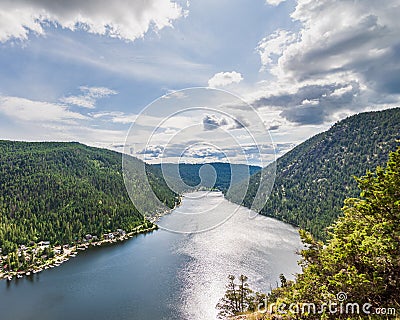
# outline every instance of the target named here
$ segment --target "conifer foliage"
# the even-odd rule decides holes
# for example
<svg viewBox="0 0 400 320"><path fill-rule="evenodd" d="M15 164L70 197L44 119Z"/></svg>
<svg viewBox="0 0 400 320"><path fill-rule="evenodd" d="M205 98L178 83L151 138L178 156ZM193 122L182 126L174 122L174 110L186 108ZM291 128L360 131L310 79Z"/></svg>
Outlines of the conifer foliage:
<svg viewBox="0 0 400 320"><path fill-rule="evenodd" d="M44 240L50 241L52 245L72 243L81 240L87 233L101 237L103 233L112 232L119 228L129 231L141 225L150 227L151 225L135 207L130 200L123 181L121 154L109 150L90 147L77 143L0 141L0 246L4 254L15 251L18 246ZM150 184L161 201L172 208L177 200L177 195L168 188L159 169L146 165ZM140 160L132 158L139 165L144 166ZM142 198L143 203L148 202L145 194ZM141 186L136 183L135 188L140 191ZM151 210L159 209L153 206Z"/></svg>
<svg viewBox="0 0 400 320"><path fill-rule="evenodd" d="M238 279L238 283L235 282L235 275L228 275L228 283L226 286L226 291L224 297L220 299L220 300L216 307L219 311L218 318L222 319L226 319L230 317L248 312L257 310L258 306L263 303L265 299L265 295L258 292L254 292L249 286L247 282L248 278L244 275L240 275Z"/></svg>
<svg viewBox="0 0 400 320"><path fill-rule="evenodd" d="M390 154L386 167L378 166L374 172L368 171L365 176L356 179L361 190L359 197L348 198L344 201L343 214L329 229L329 240L325 243L316 239L308 232L300 229L300 235L305 247L300 253L302 272L296 276L295 281L288 281L281 275L281 285L269 293L263 319L393 319L400 313L400 146L396 151ZM230 276L226 293L219 306L221 319L242 313L244 308L238 308L238 291L234 281L234 277ZM253 292L246 287L247 292Z"/></svg>
<svg viewBox="0 0 400 320"><path fill-rule="evenodd" d="M400 140L400 107L381 111L361 113L340 121L332 126L328 131L318 134L297 146L276 161L276 179L271 193L261 213L295 225L310 232L316 239L327 240L326 227L330 226L340 214L344 199L348 197L355 197L358 193L357 182L351 177L364 175L367 170L384 164L387 160L389 152L395 150L397 144L396 140ZM270 175L271 168L267 167L251 177L247 194L242 203L244 206L251 207L253 199L257 192L261 174ZM234 195L230 200L235 201ZM238 190L242 190L239 185Z"/></svg>
<svg viewBox="0 0 400 320"><path fill-rule="evenodd" d="M400 147L390 154L386 167L377 167L375 172L369 172L361 178L356 179L361 190L359 198L346 198L342 216L329 228L330 238L326 245L314 239L309 233L302 231L301 236L306 248L301 252L302 258L301 263L303 272L297 276L296 281L285 287L275 290L272 294L277 302L286 304L295 303L312 303L319 306L330 301L340 304L344 297L338 297L338 293L343 293L347 302L356 303L360 306L367 304L371 305L370 312L383 308L400 311L400 158ZM382 317L374 314L364 314L360 311L357 317L372 319ZM302 318L318 319L322 316L311 313L302 315ZM325 313L326 318L338 318L337 314Z"/></svg>

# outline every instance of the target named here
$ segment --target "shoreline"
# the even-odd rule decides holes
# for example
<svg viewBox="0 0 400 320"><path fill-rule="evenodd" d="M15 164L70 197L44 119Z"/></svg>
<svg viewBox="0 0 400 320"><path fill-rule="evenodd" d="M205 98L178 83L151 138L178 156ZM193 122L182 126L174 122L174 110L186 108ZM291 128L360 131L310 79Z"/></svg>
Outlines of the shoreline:
<svg viewBox="0 0 400 320"><path fill-rule="evenodd" d="M182 202L183 195L179 195L179 202L176 202L174 207L164 211L165 212L160 212L155 214L155 215L150 218L145 218L149 221L155 225L162 217L169 214L174 210L180 206L181 206ZM158 226L157 227L158 229Z"/></svg>
<svg viewBox="0 0 400 320"><path fill-rule="evenodd" d="M48 269L60 266L63 263L69 261L69 259L77 256L80 251L84 251L92 247L100 247L108 244L112 244L125 241L137 235L151 232L156 230L159 228L156 223L165 215L169 214L182 204L183 195L179 195L179 201L175 203L174 207L163 212L158 213L151 218L153 219L146 219L153 224L150 228L142 229L143 225L137 227L131 231L114 237L111 239L106 239L77 244L72 246L68 244L60 245L53 247L53 250L60 251L63 247L63 253L55 253L55 256L43 262L42 264L31 267L25 270L13 271L8 271L0 270L0 281L5 280L10 281L14 278L21 278L24 276L30 276ZM68 249L64 247L68 245Z"/></svg>
<svg viewBox="0 0 400 320"><path fill-rule="evenodd" d="M137 235L151 232L156 230L159 228L155 223L151 228L142 229L143 225L137 227L131 231L125 234L119 236L112 239L106 239L95 241L90 242L72 246L68 248L64 248L64 253L57 254L52 258L47 260L43 263L39 265L29 268L25 270L15 271L0 271L0 280L5 280L10 281L14 278L20 279L24 276L30 276L48 269L60 266L63 263L69 261L70 258L76 257L79 253L79 251L84 251L92 247L99 247L103 246L107 244L112 244L125 241ZM60 245L53 248L55 250L61 250L62 245Z"/></svg>

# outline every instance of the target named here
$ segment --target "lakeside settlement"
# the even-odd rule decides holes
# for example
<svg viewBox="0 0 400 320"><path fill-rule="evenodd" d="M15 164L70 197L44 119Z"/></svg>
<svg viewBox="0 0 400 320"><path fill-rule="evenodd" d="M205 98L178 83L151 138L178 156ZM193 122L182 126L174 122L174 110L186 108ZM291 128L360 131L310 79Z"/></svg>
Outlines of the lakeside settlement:
<svg viewBox="0 0 400 320"><path fill-rule="evenodd" d="M97 236L87 235L80 242L73 245L66 244L52 247L49 241L41 241L37 243L33 243L29 246L22 245L18 248L17 252L2 256L0 250L0 279L6 279L10 282L14 277L19 278L32 275L47 269L57 267L71 258L75 258L79 251L83 251L91 247L100 246L114 243L126 240L136 235L143 233L151 232L159 228L154 223L149 227L144 224L135 228L131 231L127 232L121 229L103 235L101 240ZM16 269L11 266L11 254L17 255L18 267Z"/></svg>
<svg viewBox="0 0 400 320"><path fill-rule="evenodd" d="M118 229L113 232L103 234L100 239L94 235L88 234L79 241L72 245L68 244L60 245L52 247L50 241L41 241L37 243L32 242L29 246L22 245L18 248L15 258L18 262L21 261L16 269L11 267L10 258L11 254L3 255L0 247L0 279L7 279L7 281L12 281L13 277L20 278L33 275L47 269L57 267L71 258L76 257L78 253L92 247L115 243L127 240L139 234L151 232L158 229L156 222L163 216L171 212L182 204L182 197L180 196L174 207L165 211L155 213L146 223L140 225L128 232L122 229Z"/></svg>

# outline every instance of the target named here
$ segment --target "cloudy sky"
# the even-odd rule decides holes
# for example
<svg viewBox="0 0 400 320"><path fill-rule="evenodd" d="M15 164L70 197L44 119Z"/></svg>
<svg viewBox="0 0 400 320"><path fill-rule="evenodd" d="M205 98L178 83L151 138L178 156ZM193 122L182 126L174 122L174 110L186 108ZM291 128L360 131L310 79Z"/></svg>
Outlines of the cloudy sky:
<svg viewBox="0 0 400 320"><path fill-rule="evenodd" d="M137 131L145 137L157 127L156 138L145 146L130 147L133 154L146 156L148 161L157 161L165 149L173 160L175 148L191 159L224 160L228 151L232 161L241 161L238 148L227 142L241 136L245 128L256 127L253 116L257 113L265 127L265 153L271 155L269 133L279 155L346 116L366 110L376 110L397 106L400 96L400 4L398 0L296 0L218 0L179 1L161 0L88 0L84 1L40 0L0 0L0 139L76 141L121 151L128 134L130 146L136 142L128 133L129 128L139 118L148 122L138 124ZM196 94L178 91L185 88L208 86L224 90L219 100L212 93L207 101L177 105L189 96L192 100ZM189 105L204 108L191 112L182 112L169 122L170 113ZM250 154L255 147L247 138L239 143ZM210 134L227 149L223 152L210 144ZM141 111L155 100L147 117L139 117ZM233 93L236 97L227 104L225 91ZM196 132L191 138L185 130L192 125ZM185 139L174 139L178 131ZM192 143L191 148L181 148L188 142ZM261 130L255 139L261 143ZM202 91L205 96L214 90ZM170 96L156 100L166 94Z"/></svg>

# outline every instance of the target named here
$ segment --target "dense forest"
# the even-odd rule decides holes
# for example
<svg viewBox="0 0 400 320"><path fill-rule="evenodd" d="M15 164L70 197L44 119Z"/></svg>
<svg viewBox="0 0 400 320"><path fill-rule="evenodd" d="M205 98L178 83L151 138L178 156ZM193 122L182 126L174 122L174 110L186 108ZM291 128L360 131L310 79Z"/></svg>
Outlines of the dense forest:
<svg viewBox="0 0 400 320"><path fill-rule="evenodd" d="M129 231L140 225L150 226L151 222L147 221L136 209L130 200L123 181L121 154L108 150L90 147L77 143L61 143L43 142L37 143L0 141L0 246L4 254L16 250L17 246L43 240L48 241L53 245L78 241L87 234L101 236L105 233L114 231L119 228ZM178 200L177 195L168 188L158 168L146 165L149 181L155 193L171 209ZM140 160L132 158L131 161L143 166ZM140 190L142 186L136 186L136 190ZM151 210L158 210L156 206ZM146 201L145 194L143 200Z"/></svg>
<svg viewBox="0 0 400 320"><path fill-rule="evenodd" d="M182 188L178 188L180 192L186 191L191 187L199 188L202 187L208 187L206 183L211 182L213 188L225 192L229 189L231 185L238 183L261 170L261 167L257 166L250 166L243 164L235 164L217 162L213 163L197 164L180 163L179 165L170 163L158 164L154 165L163 170L164 174L172 179L173 182L179 181L183 182ZM205 165L210 165L214 170L210 168L202 172L202 168ZM176 184L180 186L182 183L173 183ZM202 176L203 182L201 179Z"/></svg>
<svg viewBox="0 0 400 320"><path fill-rule="evenodd" d="M271 195L261 213L298 226L310 232L319 239L326 239L326 227L332 224L339 214L345 198L356 196L358 192L357 184L353 177L365 174L366 170L384 164L390 151L394 151L400 138L400 108L396 108L377 112L368 112L352 116L335 124L327 131L319 134L309 139L278 159L276 165L276 179ZM258 186L261 173L257 173L251 177L248 191L242 204L250 207ZM268 166L261 171L265 174L269 171Z"/></svg>
<svg viewBox="0 0 400 320"><path fill-rule="evenodd" d="M226 319L231 316L250 312L249 319L397 319L400 302L400 224L400 148L390 154L386 167L377 167L375 172L368 171L365 176L355 179L361 192L357 198L349 197L344 202L343 213L329 229L329 238L326 243L314 239L310 233L300 229L300 234L305 247L301 252L301 262L302 272L296 276L295 281L288 281L281 275L281 285L266 296L252 292L247 283L247 278L241 275L239 285L234 282L234 277L230 276L226 293L217 306L220 318Z"/></svg>

